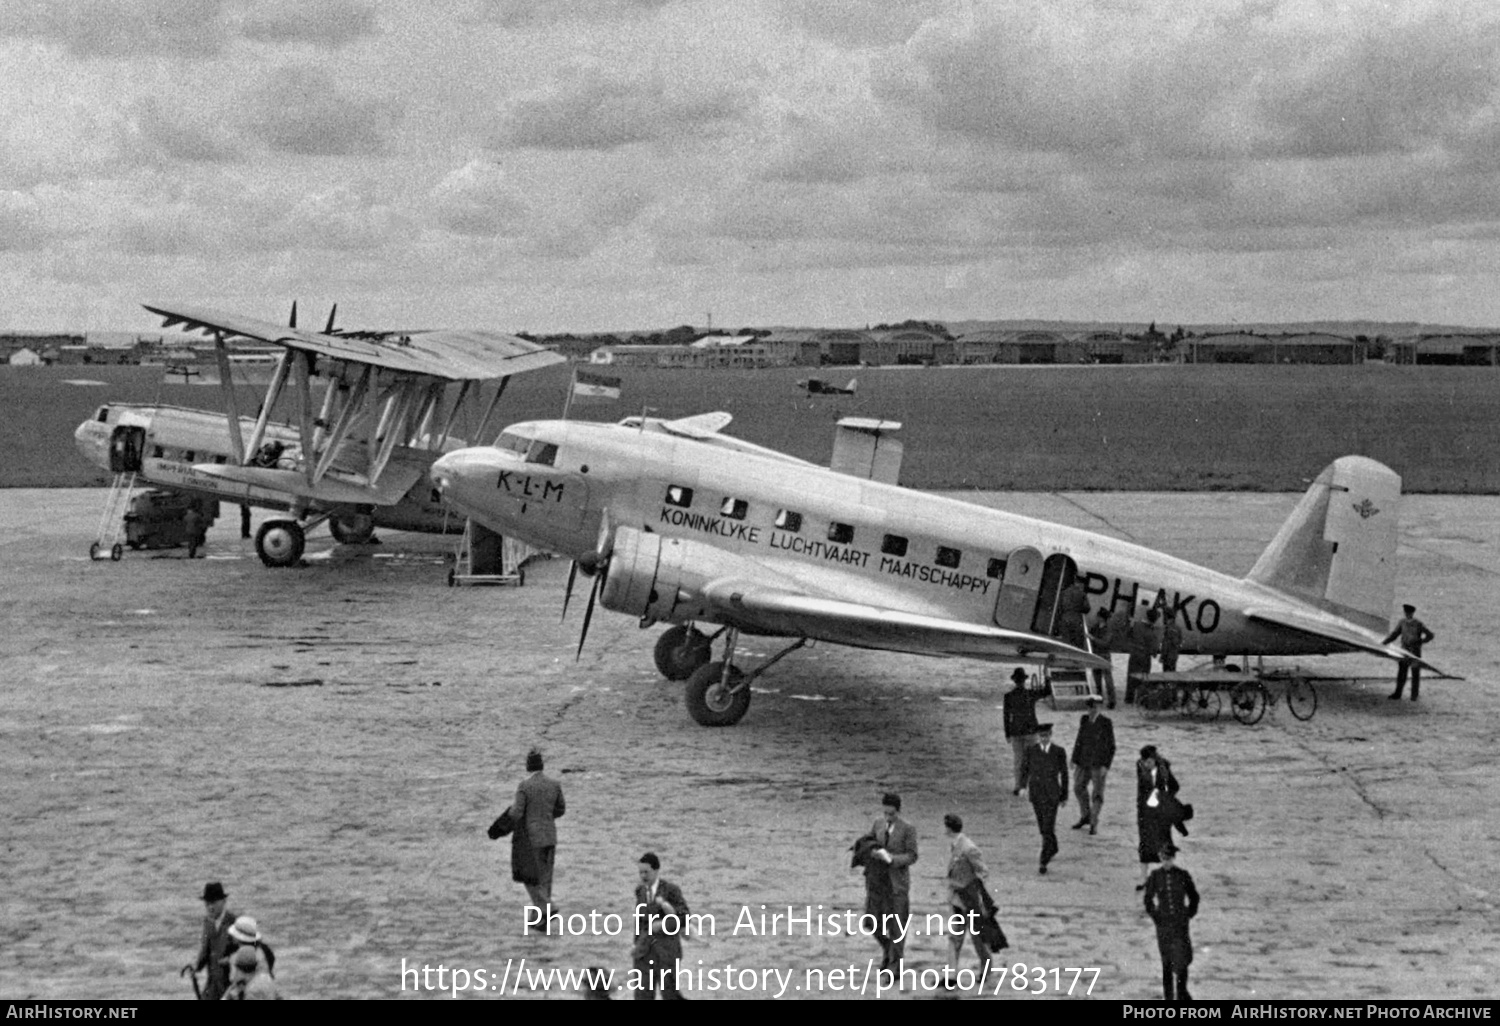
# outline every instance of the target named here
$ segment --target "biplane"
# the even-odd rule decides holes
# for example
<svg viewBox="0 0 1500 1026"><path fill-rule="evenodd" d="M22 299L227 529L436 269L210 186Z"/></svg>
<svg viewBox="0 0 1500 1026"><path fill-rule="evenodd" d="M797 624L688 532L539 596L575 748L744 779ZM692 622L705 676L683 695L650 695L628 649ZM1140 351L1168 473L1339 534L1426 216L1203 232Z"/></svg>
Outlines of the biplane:
<svg viewBox="0 0 1500 1026"><path fill-rule="evenodd" d="M564 361L561 355L513 335L487 330L432 330L401 332L335 332L331 320L323 332L295 328L295 308L289 325L191 307L145 305L167 327L181 326L212 336L224 405L223 413L160 405L106 404L76 430L74 439L86 459L118 475L134 475L144 483L290 513L263 522L255 537L256 553L268 567L296 566L304 551L306 533L327 520L337 541L366 541L377 525L403 530L444 531L450 520L426 477L434 459L442 452L468 444L453 434L462 425L471 439L481 438L510 377ZM238 337L282 347L255 415L241 415L227 342ZM495 383L486 404L481 397L488 383ZM286 419L272 420L279 407Z"/></svg>
<svg viewBox="0 0 1500 1026"><path fill-rule="evenodd" d="M810 378L797 381L797 386L804 389L808 395L855 395L857 388L857 379L852 378L843 386L839 386L818 378Z"/></svg>
<svg viewBox="0 0 1500 1026"><path fill-rule="evenodd" d="M656 667L669 679L685 680L688 711L701 725L732 725L750 705L750 680L812 639L863 648L1072 668L1103 667L1085 635L1074 645L1061 640L1063 594L1081 581L1091 612L1121 608L1138 617L1152 607L1181 626L1183 654L1291 655L1365 652L1395 660L1411 656L1383 640L1393 600L1401 481L1393 471L1368 457L1343 456L1321 473L1246 577L1236 578L1126 541L898 486L899 459L883 459L889 423L848 419L868 444L836 447L834 467L821 467L725 436L729 413L667 421L634 417L616 424L540 420L506 427L494 447L449 452L435 462L431 475L447 502L495 531L565 555L594 579L583 627L585 636L597 596L605 608L638 617L642 626L671 624L655 646ZM734 665L739 634L787 638L789 645L749 673ZM725 638L723 658L712 658L711 639ZM712 638L697 625L721 625Z"/></svg>

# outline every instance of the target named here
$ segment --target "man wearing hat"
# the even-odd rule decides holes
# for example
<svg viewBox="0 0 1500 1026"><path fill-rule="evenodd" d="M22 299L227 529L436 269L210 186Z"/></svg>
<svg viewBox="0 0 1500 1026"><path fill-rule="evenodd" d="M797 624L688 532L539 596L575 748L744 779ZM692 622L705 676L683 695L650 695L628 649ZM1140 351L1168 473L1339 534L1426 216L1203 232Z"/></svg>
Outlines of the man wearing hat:
<svg viewBox="0 0 1500 1026"><path fill-rule="evenodd" d="M1026 751L1035 744L1036 730L1035 697L1029 689L1027 672L1018 666L1010 675L1014 687L1004 695L1002 716L1004 736L1012 747L1014 770L1013 795L1019 795L1022 788L1022 768Z"/></svg>
<svg viewBox="0 0 1500 1026"><path fill-rule="evenodd" d="M544 763L542 753L534 747L528 752L525 765L529 775L519 784L510 812L517 825L524 824L526 839L532 848L537 868L537 883L525 885L531 902L546 913L550 906L557 837L555 820L564 816L566 806L560 784L543 773Z"/></svg>
<svg viewBox="0 0 1500 1026"><path fill-rule="evenodd" d="M229 985L229 970L226 960L232 940L229 929L238 917L226 908L227 896L220 882L214 881L205 885L202 896L205 908L202 937L196 962L190 966L192 971L206 970L206 981L200 996L202 1000L220 1000Z"/></svg>
<svg viewBox="0 0 1500 1026"><path fill-rule="evenodd" d="M1420 657L1423 645L1436 637L1415 615L1415 606L1406 603L1403 607L1404 616L1384 639L1382 644L1389 644L1399 637L1402 648L1415 657ZM1421 665L1418 659L1402 658L1398 664L1395 691L1387 697L1392 700L1400 700L1409 670L1411 678L1411 701L1418 701Z"/></svg>
<svg viewBox="0 0 1500 1026"><path fill-rule="evenodd" d="M1074 790L1079 803L1080 820L1072 826L1076 830L1088 826L1090 834L1096 834L1100 811L1104 799L1106 778L1115 753L1115 741L1112 720L1100 712L1104 699L1096 694L1087 696L1088 710L1081 718L1072 752L1071 761L1074 767Z"/></svg>
<svg viewBox="0 0 1500 1026"><path fill-rule="evenodd" d="M1057 813L1060 806L1066 804L1068 792L1068 767L1067 754L1060 745L1052 744L1052 725L1048 723L1037 724L1037 743L1027 750L1022 769L1021 785L1027 789L1042 837L1039 874L1047 874L1049 861L1060 851L1055 831Z"/></svg>
<svg viewBox="0 0 1500 1026"><path fill-rule="evenodd" d="M633 966L640 983L634 997L639 1000L654 1000L659 988L663 1000L681 999L676 980L676 967L682 956L681 939L690 909L679 886L659 876L660 860L654 852L647 852L638 861L639 882L635 890L634 922L636 933L633 951Z"/></svg>
<svg viewBox="0 0 1500 1026"><path fill-rule="evenodd" d="M910 920L910 866L918 860L918 838L916 829L899 815L903 801L898 793L885 793L882 797L882 812L868 833L876 845L865 868L866 886L866 914L874 917L877 928L875 938L882 948L883 958L881 968L899 972Z"/></svg>
<svg viewBox="0 0 1500 1026"><path fill-rule="evenodd" d="M1144 891L1145 909L1155 923L1162 964L1164 999L1168 1001L1191 1001L1187 987L1188 969L1193 956L1188 922L1198 912L1199 896L1189 873L1174 864L1175 846L1168 840L1159 847L1160 866L1149 875Z"/></svg>

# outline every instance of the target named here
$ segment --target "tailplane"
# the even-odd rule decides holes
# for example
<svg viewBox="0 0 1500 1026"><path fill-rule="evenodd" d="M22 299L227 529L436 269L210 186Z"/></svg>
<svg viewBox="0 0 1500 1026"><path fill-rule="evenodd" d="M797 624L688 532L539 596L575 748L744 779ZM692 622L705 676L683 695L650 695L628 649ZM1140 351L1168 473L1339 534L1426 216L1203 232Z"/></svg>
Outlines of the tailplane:
<svg viewBox="0 0 1500 1026"><path fill-rule="evenodd" d="M1269 586L1366 627L1383 631L1388 625L1394 594L1401 477L1379 462L1360 456L1345 456L1333 462L1317 478L1247 576L1247 580Z"/></svg>

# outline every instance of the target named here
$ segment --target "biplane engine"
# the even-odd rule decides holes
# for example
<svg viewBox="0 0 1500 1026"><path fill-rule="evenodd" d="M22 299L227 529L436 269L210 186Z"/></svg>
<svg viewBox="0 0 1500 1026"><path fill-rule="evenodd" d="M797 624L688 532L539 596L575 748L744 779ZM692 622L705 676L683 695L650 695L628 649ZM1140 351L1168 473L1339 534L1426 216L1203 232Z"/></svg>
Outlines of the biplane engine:
<svg viewBox="0 0 1500 1026"><path fill-rule="evenodd" d="M623 526L616 529L600 599L606 608L652 621L698 619L706 616L709 610L703 589L709 582L745 573L747 562L736 554L693 540L668 537Z"/></svg>

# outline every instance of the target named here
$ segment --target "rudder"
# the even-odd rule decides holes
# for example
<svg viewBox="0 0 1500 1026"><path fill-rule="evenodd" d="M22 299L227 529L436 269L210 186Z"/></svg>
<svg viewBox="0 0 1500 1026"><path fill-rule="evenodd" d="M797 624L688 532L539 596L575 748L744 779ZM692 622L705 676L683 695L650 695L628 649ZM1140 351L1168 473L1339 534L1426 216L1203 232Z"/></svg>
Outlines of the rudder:
<svg viewBox="0 0 1500 1026"><path fill-rule="evenodd" d="M1366 457L1346 456L1334 461L1317 478L1247 576L1248 580L1278 589L1371 629L1384 630L1388 624L1394 595L1401 486L1401 477L1385 465Z"/></svg>

